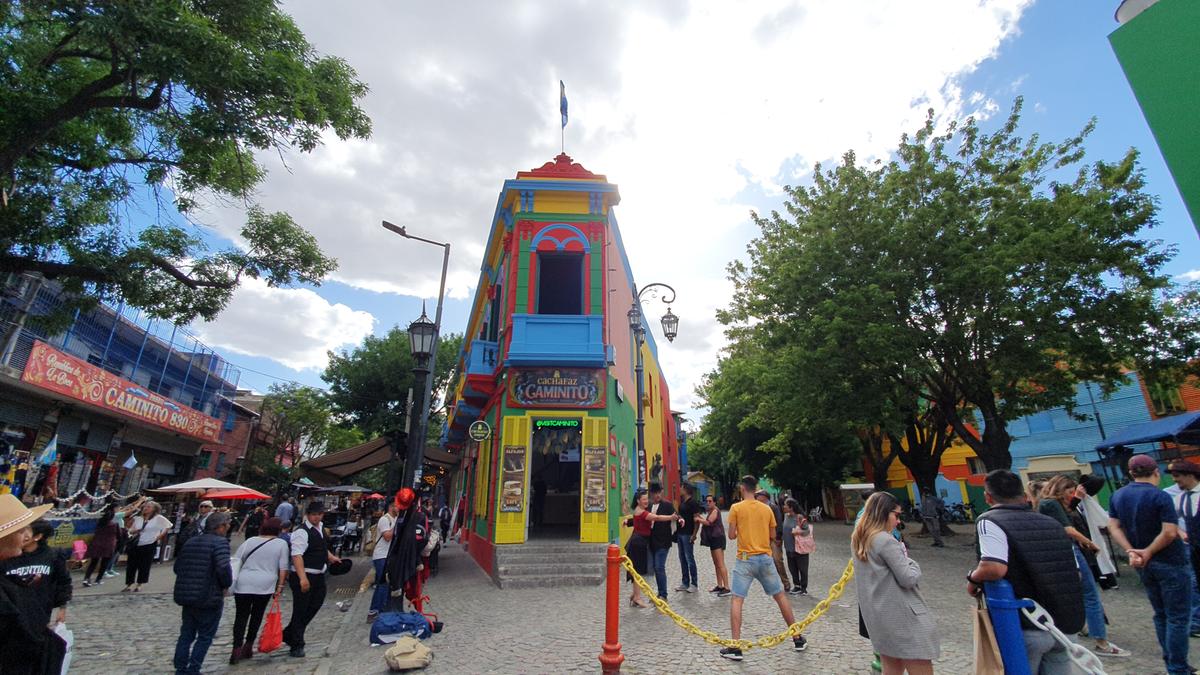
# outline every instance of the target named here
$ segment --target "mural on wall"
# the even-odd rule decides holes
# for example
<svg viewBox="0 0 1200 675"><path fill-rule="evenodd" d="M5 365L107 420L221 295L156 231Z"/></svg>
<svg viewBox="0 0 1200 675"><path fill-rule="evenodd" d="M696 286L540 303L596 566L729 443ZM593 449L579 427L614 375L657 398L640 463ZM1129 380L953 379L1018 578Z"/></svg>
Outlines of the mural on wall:
<svg viewBox="0 0 1200 675"><path fill-rule="evenodd" d="M658 483L661 487L663 484L663 470L662 455L661 452L655 454L653 463L649 468L647 477L648 483Z"/></svg>

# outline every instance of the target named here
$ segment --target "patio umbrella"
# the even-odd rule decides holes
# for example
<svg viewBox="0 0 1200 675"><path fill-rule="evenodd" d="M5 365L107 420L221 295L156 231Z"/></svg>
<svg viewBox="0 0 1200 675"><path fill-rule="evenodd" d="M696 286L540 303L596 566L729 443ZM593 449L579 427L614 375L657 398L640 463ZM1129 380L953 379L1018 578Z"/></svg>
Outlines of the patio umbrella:
<svg viewBox="0 0 1200 675"><path fill-rule="evenodd" d="M371 494L366 497L366 499L382 499L385 497L384 496L376 492Z"/></svg>
<svg viewBox="0 0 1200 675"><path fill-rule="evenodd" d="M248 489L242 486L213 478L204 478L174 485L151 489L152 491L163 492L196 493L204 493L210 490L243 490Z"/></svg>
<svg viewBox="0 0 1200 675"><path fill-rule="evenodd" d="M227 489L211 490L203 494L206 499L230 499L234 500L247 499L270 499L268 495L249 488L242 488L240 489Z"/></svg>

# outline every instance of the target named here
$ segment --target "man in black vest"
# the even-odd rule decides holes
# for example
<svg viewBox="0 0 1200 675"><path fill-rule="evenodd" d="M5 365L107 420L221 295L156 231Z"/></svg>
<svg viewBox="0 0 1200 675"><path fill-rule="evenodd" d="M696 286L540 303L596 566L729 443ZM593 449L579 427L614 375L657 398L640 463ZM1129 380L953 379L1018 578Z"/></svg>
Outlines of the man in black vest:
<svg viewBox="0 0 1200 675"><path fill-rule="evenodd" d="M1200 576L1200 466L1186 460L1178 460L1171 463L1168 470L1175 483L1162 491L1170 496L1179 516L1179 530L1193 572L1192 589L1192 608L1189 633L1191 637L1200 637L1200 587L1196 583Z"/></svg>
<svg viewBox="0 0 1200 675"><path fill-rule="evenodd" d="M659 597L666 600L668 583L666 573L666 561L673 541L672 526L672 521L661 521L653 523L651 535L650 546ZM649 495L651 503L651 512L660 515L668 516L675 515L675 510L670 501L663 499L663 489L661 484L652 482L649 486Z"/></svg>
<svg viewBox="0 0 1200 675"><path fill-rule="evenodd" d="M341 562L338 557L329 552L322 528L322 518L325 510L322 502L314 500L305 509L305 518L291 535L292 570L288 578L293 597L293 608L290 621L283 631L283 639L290 647L290 656L303 658L305 642L304 634L307 627L322 605L326 595L326 572L328 564Z"/></svg>
<svg viewBox="0 0 1200 675"><path fill-rule="evenodd" d="M1080 576L1071 542L1063 527L1051 517L1032 511L1026 502L1024 489L1019 476L1007 470L993 470L985 478L985 500L992 508L977 519L979 563L967 576L969 595L978 596L984 582L1004 579L1011 584L1016 597L1032 599L1048 611L1059 630L1068 635L1078 632L1083 626L1085 617ZM1031 673L1070 673L1071 663L1065 647L1057 642L1048 632L1038 629L1021 615L1021 621Z"/></svg>

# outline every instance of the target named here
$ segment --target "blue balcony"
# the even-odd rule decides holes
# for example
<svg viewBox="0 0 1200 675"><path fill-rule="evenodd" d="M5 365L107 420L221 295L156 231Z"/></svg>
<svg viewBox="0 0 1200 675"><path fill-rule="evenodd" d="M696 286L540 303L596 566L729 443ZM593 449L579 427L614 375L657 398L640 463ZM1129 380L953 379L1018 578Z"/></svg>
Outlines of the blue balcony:
<svg viewBox="0 0 1200 675"><path fill-rule="evenodd" d="M603 315L567 315L513 314L512 319L512 338L505 364L520 366L547 365L602 367L606 366L606 351L603 338Z"/></svg>
<svg viewBox="0 0 1200 675"><path fill-rule="evenodd" d="M481 340L472 340L467 362L467 375L478 375L491 376L499 364L499 348L496 342Z"/></svg>

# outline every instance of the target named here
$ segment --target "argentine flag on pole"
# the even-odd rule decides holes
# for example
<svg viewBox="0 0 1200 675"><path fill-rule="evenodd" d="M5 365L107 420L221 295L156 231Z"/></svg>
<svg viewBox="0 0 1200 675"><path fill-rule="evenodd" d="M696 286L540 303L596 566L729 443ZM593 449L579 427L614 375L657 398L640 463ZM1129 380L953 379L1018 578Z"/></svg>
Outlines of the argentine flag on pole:
<svg viewBox="0 0 1200 675"><path fill-rule="evenodd" d="M560 81L560 102L561 122L563 129L567 125L568 119L568 103L565 91L565 85L561 79Z"/></svg>
<svg viewBox="0 0 1200 675"><path fill-rule="evenodd" d="M46 445L39 459L39 463L44 466L48 466L54 463L57 458L57 435L55 434Z"/></svg>
<svg viewBox="0 0 1200 675"><path fill-rule="evenodd" d="M123 463L122 467L127 470L133 469L138 463L135 455L131 450L131 456Z"/></svg>

